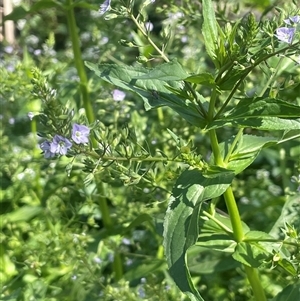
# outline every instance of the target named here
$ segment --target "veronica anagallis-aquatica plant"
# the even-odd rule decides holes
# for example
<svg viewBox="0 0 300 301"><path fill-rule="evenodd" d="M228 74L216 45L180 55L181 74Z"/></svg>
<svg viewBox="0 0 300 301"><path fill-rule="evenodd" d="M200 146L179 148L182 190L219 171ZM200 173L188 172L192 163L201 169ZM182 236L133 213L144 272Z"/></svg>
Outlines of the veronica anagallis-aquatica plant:
<svg viewBox="0 0 300 301"><path fill-rule="evenodd" d="M52 107L53 102L46 99L44 112L45 124L51 124L47 139L42 142L41 148L46 158L52 159L57 156L66 155L71 157L84 156L85 171L88 172L87 183L93 180L95 172L100 168L107 168L116 163L121 174L123 161L152 163L174 161L186 166L176 181L164 219L163 245L169 272L179 289L193 301L203 301L202 297L190 273L188 262L189 250L205 247L229 254L241 267L249 282L255 301L267 300L258 270L268 262L287 271L296 280L278 295L278 299L287 294L294 297L299 291L299 253L300 241L298 232L283 215L269 232L252 230L242 221L232 184L236 176L252 164L262 149L299 138L300 122L299 118L300 112L299 100L282 100L277 92L285 86L277 87L277 79L283 71L281 63L290 59L299 72L300 40L300 18L297 12L289 15L281 11L282 25L279 17L267 22L257 22L252 13L233 24L218 23L212 0L202 0L202 39L199 44L203 43L208 57L214 69L191 73L180 64L179 59L168 57L167 46L171 33L166 30L162 46L153 42L147 21L146 8L155 1L143 1L136 14L134 1L128 1L127 5L114 7L111 1L105 1L100 7L100 17L107 19L120 18L130 19L143 37L156 53L156 59L163 61L154 68L85 62L85 66L101 79L121 89L134 93L142 99L146 110L167 106L176 112L192 126L200 129L210 139L211 155L206 161L174 133L170 131L180 153L175 159L164 156L153 156L143 150L138 154L115 151L121 139L110 137L103 124L97 121L72 122L73 115L62 108ZM262 89L247 90L247 82L251 82L251 74L259 70L266 70L269 60L276 58L278 63L267 73L268 79ZM224 141L219 142L218 131L225 127L235 128L235 135ZM229 216L220 214L216 210L220 197L224 200ZM299 202L299 196L296 191L287 200L285 206L292 206ZM134 185L143 177L138 173L127 179ZM140 55L137 62L146 63L154 58ZM135 42L122 40L122 46L139 47ZM126 130L119 135L131 141L136 141ZM210 91L209 96L201 95L199 87L205 87ZM39 76L35 74L36 95L41 95L38 88ZM253 129L257 134L246 134L245 130ZM51 90L43 94L53 95ZM280 137L271 133L282 133ZM284 237L280 229L284 229Z"/></svg>

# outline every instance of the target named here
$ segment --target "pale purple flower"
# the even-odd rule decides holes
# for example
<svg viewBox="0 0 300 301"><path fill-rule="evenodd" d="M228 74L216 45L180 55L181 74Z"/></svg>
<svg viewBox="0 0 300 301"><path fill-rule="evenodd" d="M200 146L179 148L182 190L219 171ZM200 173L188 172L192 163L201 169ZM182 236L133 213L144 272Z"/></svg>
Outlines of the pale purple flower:
<svg viewBox="0 0 300 301"><path fill-rule="evenodd" d="M288 25L292 25L293 22L295 24L300 23L300 15L296 15L296 16L289 17L289 18L284 20L284 22Z"/></svg>
<svg viewBox="0 0 300 301"><path fill-rule="evenodd" d="M282 27L277 29L276 28L276 32L275 36L281 41L291 44L296 30L295 28Z"/></svg>
<svg viewBox="0 0 300 301"><path fill-rule="evenodd" d="M140 298L144 299L146 296L145 290L143 286L140 286L138 289L138 294Z"/></svg>
<svg viewBox="0 0 300 301"><path fill-rule="evenodd" d="M59 135L55 135L53 138L53 140L50 145L50 152L55 154L66 155L68 150L71 148L72 144L68 139Z"/></svg>
<svg viewBox="0 0 300 301"><path fill-rule="evenodd" d="M126 95L126 93L120 90L116 89L114 89L112 95L114 100L117 101L123 101Z"/></svg>
<svg viewBox="0 0 300 301"><path fill-rule="evenodd" d="M75 123L73 126L72 131L72 138L75 143L80 144L84 144L89 142L88 136L89 137L90 130L87 126L83 125L80 125Z"/></svg>
<svg viewBox="0 0 300 301"><path fill-rule="evenodd" d="M48 159L49 158L51 158L55 156L55 153L52 153L50 149L50 147L51 143L49 141L45 141L41 143L40 146L40 147L44 154L44 157Z"/></svg>
<svg viewBox="0 0 300 301"><path fill-rule="evenodd" d="M110 6L111 0L105 0L103 4L100 5L100 11L99 9L100 16L104 15L110 8Z"/></svg>

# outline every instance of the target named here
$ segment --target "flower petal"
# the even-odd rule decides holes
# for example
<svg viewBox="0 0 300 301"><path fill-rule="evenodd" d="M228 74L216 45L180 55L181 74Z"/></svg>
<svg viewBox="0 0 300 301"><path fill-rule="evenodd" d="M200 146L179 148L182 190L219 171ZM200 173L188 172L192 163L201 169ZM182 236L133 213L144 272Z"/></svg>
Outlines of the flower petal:
<svg viewBox="0 0 300 301"><path fill-rule="evenodd" d="M99 9L100 16L104 15L110 8L110 6L111 0L105 0L103 4L100 5L100 11Z"/></svg>

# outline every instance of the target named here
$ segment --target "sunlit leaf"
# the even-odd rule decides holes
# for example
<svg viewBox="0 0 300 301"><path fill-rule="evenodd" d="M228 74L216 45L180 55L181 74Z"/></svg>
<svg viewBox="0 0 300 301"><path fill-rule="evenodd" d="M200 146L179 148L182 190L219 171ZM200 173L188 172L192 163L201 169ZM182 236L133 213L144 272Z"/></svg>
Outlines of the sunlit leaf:
<svg viewBox="0 0 300 301"><path fill-rule="evenodd" d="M278 139L273 137L265 137L250 135L243 135L233 150L231 154L228 159L228 164L227 162L226 169L234 171L236 175L241 172L251 164L255 160L262 148L268 147L277 143ZM219 144L220 150L224 160L229 151L234 140L234 137L232 137L226 141ZM209 162L214 163L214 157L213 154Z"/></svg>
<svg viewBox="0 0 300 301"><path fill-rule="evenodd" d="M173 61L166 63L160 65L153 69L145 75L141 76L136 79L160 79L164 81L177 81L186 79L189 75L177 61L178 60L173 60Z"/></svg>
<svg viewBox="0 0 300 301"><path fill-rule="evenodd" d="M180 89L183 87L183 82L173 81L166 81L162 80L162 69L157 68L159 70L157 74L158 78L152 78L155 73L154 69L148 69L140 67L136 67L112 65L106 64L98 65L86 62L86 66L102 79L118 87L135 93L142 98L146 110L148 110L162 106L167 106L171 108L190 123L199 127L205 127L206 121L201 116L197 108L197 106L188 99L183 98L170 92L169 87ZM144 79L149 73L152 74L150 79ZM163 70L167 72L166 69Z"/></svg>
<svg viewBox="0 0 300 301"><path fill-rule="evenodd" d="M173 190L173 195L170 200L169 206L165 217L164 226L164 242L165 252L170 273L180 290L191 297L191 294L198 298L194 300L203 300L193 285L190 274L187 268L186 259L186 253L187 249L196 243L199 232L199 227L198 227L200 207L203 201L221 195L229 186L233 178L233 174L229 175L220 173L216 178L205 178L199 170L186 170L179 177Z"/></svg>
<svg viewBox="0 0 300 301"><path fill-rule="evenodd" d="M283 234L282 230L287 222L291 225L295 226L299 233L300 231L300 222L299 218L300 214L300 199L299 194L296 195L287 197L287 201L285 202L281 212L281 214L270 231L269 234L275 237L276 238L282 238Z"/></svg>
<svg viewBox="0 0 300 301"><path fill-rule="evenodd" d="M204 0L202 1L203 9L203 17L204 19L202 29L202 33L204 37L205 42L205 46L208 54L215 63L218 35L217 22L215 16L215 10L213 6L213 4L211 0Z"/></svg>
<svg viewBox="0 0 300 301"><path fill-rule="evenodd" d="M238 243L235 249L235 251L232 255L234 259L243 264L248 265L246 266L257 268L262 265L263 261L269 258L270 254L266 251L264 247L259 244L259 243L252 242L254 243L243 242L245 241Z"/></svg>
<svg viewBox="0 0 300 301"><path fill-rule="evenodd" d="M206 73L203 73L192 75L186 78L185 81L189 82L203 85L213 87L215 86L215 82L214 78L212 74L208 73L204 72Z"/></svg>
<svg viewBox="0 0 300 301"><path fill-rule="evenodd" d="M237 106L230 111L224 114L224 116L212 122L207 128L217 128L225 125L229 125L241 127L250 127L265 130L300 130L300 121L299 117L300 111L300 107L279 99L267 98L260 98L248 98L240 100Z"/></svg>

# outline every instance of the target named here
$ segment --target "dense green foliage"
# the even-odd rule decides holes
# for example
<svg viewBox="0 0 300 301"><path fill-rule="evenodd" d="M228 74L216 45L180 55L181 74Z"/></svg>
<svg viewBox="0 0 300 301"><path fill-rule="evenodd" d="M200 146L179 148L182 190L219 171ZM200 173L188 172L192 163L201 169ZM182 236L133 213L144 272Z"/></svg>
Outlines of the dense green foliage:
<svg viewBox="0 0 300 301"><path fill-rule="evenodd" d="M0 46L1 166L0 300L131 301L145 300L154 301L207 300L220 301L273 300L295 301L300 295L300 221L300 145L300 22L285 23L289 17L300 15L295 2L286 7L285 1L112 1L104 15L99 14L99 1L85 1L23 0L6 19L17 21L17 44L13 47L4 43ZM56 134L72 140L72 147L65 156L41 151L41 143L53 140ZM90 130L89 143L75 143L72 128L74 123L88 126ZM286 43L274 34L282 26L296 28L292 43Z"/></svg>

